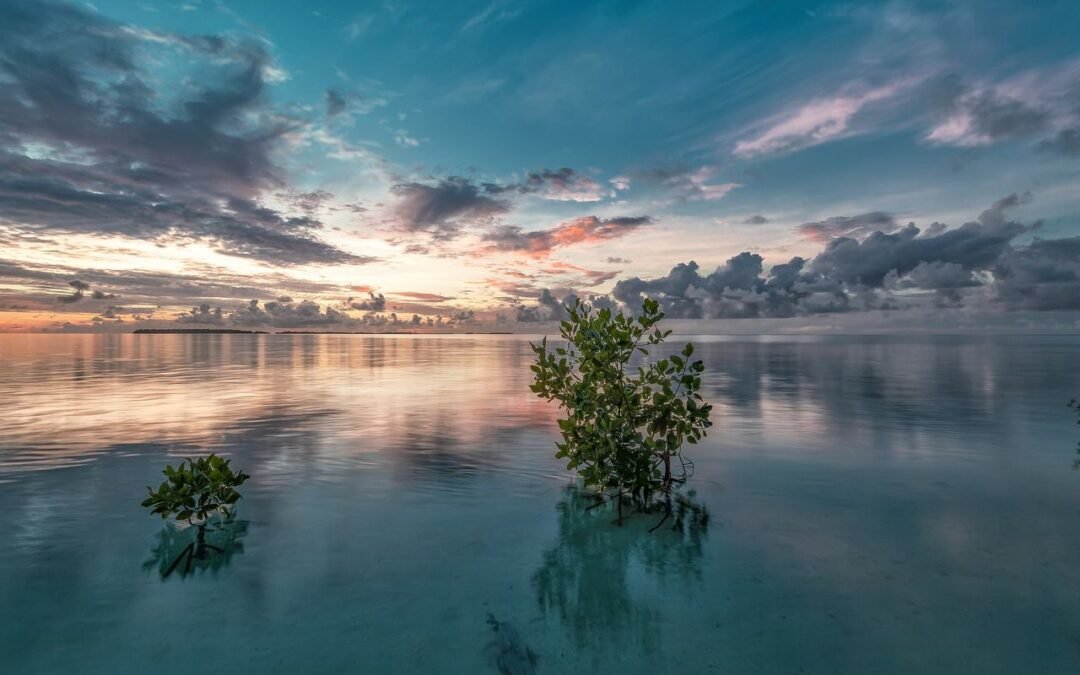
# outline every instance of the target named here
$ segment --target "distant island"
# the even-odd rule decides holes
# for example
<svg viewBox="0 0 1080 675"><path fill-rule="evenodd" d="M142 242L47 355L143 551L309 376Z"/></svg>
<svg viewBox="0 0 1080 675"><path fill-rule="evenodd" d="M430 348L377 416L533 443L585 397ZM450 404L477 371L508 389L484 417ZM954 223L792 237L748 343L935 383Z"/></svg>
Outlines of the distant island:
<svg viewBox="0 0 1080 675"><path fill-rule="evenodd" d="M291 330L287 331L279 331L274 334L280 335L403 335L416 334L412 331L318 331Z"/></svg>
<svg viewBox="0 0 1080 675"><path fill-rule="evenodd" d="M267 331L231 329L200 328L170 328L166 329L137 329L132 332L135 334L267 334Z"/></svg>

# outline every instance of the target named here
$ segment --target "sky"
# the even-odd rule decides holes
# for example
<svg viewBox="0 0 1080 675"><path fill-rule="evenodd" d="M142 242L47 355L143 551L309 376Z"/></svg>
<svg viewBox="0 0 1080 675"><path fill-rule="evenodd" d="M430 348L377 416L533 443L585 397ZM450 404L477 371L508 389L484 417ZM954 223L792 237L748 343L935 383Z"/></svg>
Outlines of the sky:
<svg viewBox="0 0 1080 675"><path fill-rule="evenodd" d="M0 331L128 331L138 328L238 328L268 330L522 330L559 317L574 297L630 312L652 296L672 319L701 321L710 331L847 330L860 324L898 331L940 326L1080 328L1080 4L1074 2L580 2L285 2L206 0L57 2L0 0Z"/></svg>

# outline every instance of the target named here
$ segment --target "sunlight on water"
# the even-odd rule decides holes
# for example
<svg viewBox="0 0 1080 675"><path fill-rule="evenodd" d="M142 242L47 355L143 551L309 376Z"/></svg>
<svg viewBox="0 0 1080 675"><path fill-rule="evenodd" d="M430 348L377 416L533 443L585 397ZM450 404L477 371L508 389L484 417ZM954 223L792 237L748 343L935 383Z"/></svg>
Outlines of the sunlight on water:
<svg viewBox="0 0 1080 675"><path fill-rule="evenodd" d="M555 407L531 396L528 339L516 336L101 336L0 336L0 505L7 518L6 546L0 549L0 671L24 673L190 672L200 664L234 672L614 673L641 672L812 673L1074 673L1080 656L1080 474L1070 469L1080 430L1064 403L1080 394L1080 339L1063 337L935 338L694 338L708 367L705 388L716 422L705 444L687 449L696 464L695 501L711 514L707 526L647 531L657 519L639 514L621 528L574 489L553 451ZM138 504L167 461L215 450L254 476L244 487L237 523L211 534L228 554L163 581L159 572L192 536L145 514Z"/></svg>

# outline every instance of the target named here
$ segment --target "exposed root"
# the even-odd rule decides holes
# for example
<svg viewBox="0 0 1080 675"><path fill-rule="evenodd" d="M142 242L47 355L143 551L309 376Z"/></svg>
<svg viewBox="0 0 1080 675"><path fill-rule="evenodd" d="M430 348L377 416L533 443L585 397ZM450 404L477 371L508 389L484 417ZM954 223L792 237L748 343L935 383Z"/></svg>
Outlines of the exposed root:
<svg viewBox="0 0 1080 675"><path fill-rule="evenodd" d="M187 555L187 565L185 569L185 574L190 571L191 559L194 552L195 543L189 543L174 560L161 577L166 578L173 572L183 558L184 559Z"/></svg>
<svg viewBox="0 0 1080 675"><path fill-rule="evenodd" d="M671 516L672 510L669 508L667 508L662 518L658 523L648 530L649 534L653 532L662 526L666 520Z"/></svg>

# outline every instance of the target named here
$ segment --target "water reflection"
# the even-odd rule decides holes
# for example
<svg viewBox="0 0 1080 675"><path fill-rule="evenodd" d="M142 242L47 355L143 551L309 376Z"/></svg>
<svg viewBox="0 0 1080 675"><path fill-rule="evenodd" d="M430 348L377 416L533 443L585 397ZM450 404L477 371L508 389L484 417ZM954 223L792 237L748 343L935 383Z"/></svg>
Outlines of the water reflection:
<svg viewBox="0 0 1080 675"><path fill-rule="evenodd" d="M715 405L715 418L731 432L755 445L801 450L814 446L827 448L830 453L871 448L884 455L917 457L931 453L953 453L986 446L990 439L1011 436L1030 440L1032 434L1045 437L1047 429L1028 428L1035 420L1048 418L1047 412L1031 410L1031 403L1053 392L1067 391L1079 378L1072 359L1079 341L1073 337L1024 336L891 338L869 337L742 339L706 338L697 351L708 365L705 396Z"/></svg>
<svg viewBox="0 0 1080 675"><path fill-rule="evenodd" d="M592 495L570 486L557 506L559 531L557 543L543 554L543 562L531 579L538 603L544 613L557 616L579 649L629 643L641 646L646 653L654 652L658 638L658 623L667 593L692 593L689 584L700 579L703 543L708 527L708 517L703 507L685 496L679 499L669 526L652 531L661 516L655 513L635 513L625 518L622 526L615 525L615 508L610 502L597 507Z"/></svg>
<svg viewBox="0 0 1080 675"><path fill-rule="evenodd" d="M248 534L249 521L234 519L215 521L206 527L203 551L196 549L198 545L197 527L178 527L170 522L156 536L156 540L147 559L142 566L143 571L148 572L156 568L163 579L173 576L183 577L207 573L215 575L230 564L233 557L244 552L243 538Z"/></svg>
<svg viewBox="0 0 1080 675"><path fill-rule="evenodd" d="M185 673L187 646L148 628L170 613L196 615L212 605L222 620L200 642L208 657L237 672L366 672L493 672L480 647L498 635L503 665L532 663L540 673L674 672L834 673L1073 672L1076 662L1080 577L1080 477L1069 468L1078 428L1063 404L1080 391L1080 339L1067 337L693 339L709 368L703 383L717 422L704 443L686 449L698 468L691 483L715 519L708 528L649 531L660 515L635 516L622 528L578 493L561 491L569 478L554 455L554 409L528 392L530 351L524 336L0 336L0 508L11 528L7 546L0 548L0 605L19 621L0 622L0 654L11 672L140 672ZM139 507L146 486L173 457L213 452L231 456L250 474L242 507L258 537L239 537L233 553L177 583L159 583L163 560L183 550L191 533L165 531ZM515 631L496 631L483 621L488 611Z"/></svg>
<svg viewBox="0 0 1080 675"><path fill-rule="evenodd" d="M238 435L251 439L294 439L329 455L357 458L399 444L406 434L425 436L444 449L443 439L453 438L461 448L484 446L492 437L550 425L550 407L526 394L529 372L521 367L528 348L526 341L347 336L115 335L107 336L5 336L0 341L0 357L6 368L0 376L0 398L8 404L10 414L0 420L0 472L68 466L95 459L104 448L148 443L219 448L234 442ZM420 446L409 446L422 463Z"/></svg>

